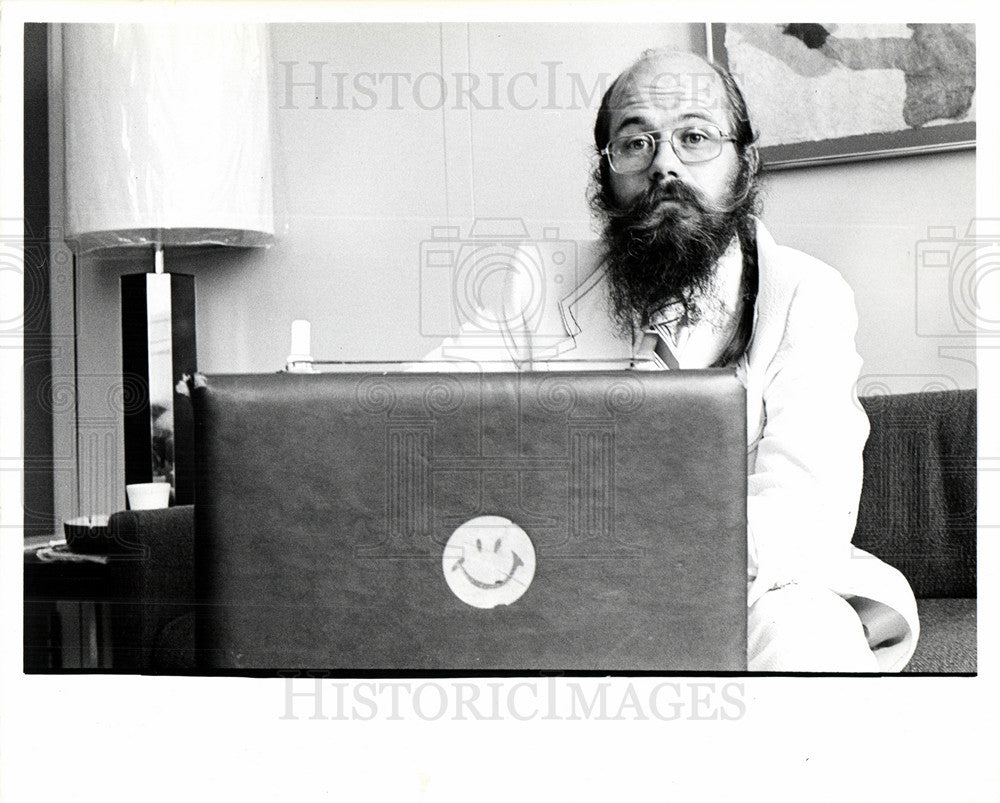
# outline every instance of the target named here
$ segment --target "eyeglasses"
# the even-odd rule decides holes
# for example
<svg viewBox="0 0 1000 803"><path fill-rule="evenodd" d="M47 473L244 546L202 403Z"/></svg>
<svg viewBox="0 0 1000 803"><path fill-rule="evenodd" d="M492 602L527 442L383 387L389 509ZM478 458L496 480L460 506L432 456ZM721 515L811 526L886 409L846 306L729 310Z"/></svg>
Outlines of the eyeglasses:
<svg viewBox="0 0 1000 803"><path fill-rule="evenodd" d="M647 169L655 157L662 135L668 134L671 147L680 161L686 165L709 161L719 156L724 141L735 141L735 137L724 135L716 125L706 124L702 125L631 134L613 139L599 154L607 156L612 170L620 174L629 174L641 172Z"/></svg>

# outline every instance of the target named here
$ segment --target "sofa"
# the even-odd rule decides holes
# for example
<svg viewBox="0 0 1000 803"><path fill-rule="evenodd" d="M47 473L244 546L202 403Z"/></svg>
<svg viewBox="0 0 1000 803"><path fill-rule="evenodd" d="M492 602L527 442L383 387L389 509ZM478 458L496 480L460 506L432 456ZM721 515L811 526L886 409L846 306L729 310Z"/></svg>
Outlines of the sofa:
<svg viewBox="0 0 1000 803"><path fill-rule="evenodd" d="M872 424L864 456L864 481L854 544L898 568L908 578L917 598L922 631L916 652L905 671L913 673L976 673L976 390L950 390L864 397L861 401ZM127 547L118 558L119 571L112 615L114 671L157 674L197 672L198 662L195 636L197 611L194 564L197 558L194 507L180 506L159 510L118 512L108 522L114 541Z"/></svg>
<svg viewBox="0 0 1000 803"><path fill-rule="evenodd" d="M977 394L973 389L864 397L862 401L871 422L871 432L864 453L864 484L853 543L898 568L910 583L917 600L921 631L917 650L904 671L922 673L974 673L976 669L976 634Z"/></svg>

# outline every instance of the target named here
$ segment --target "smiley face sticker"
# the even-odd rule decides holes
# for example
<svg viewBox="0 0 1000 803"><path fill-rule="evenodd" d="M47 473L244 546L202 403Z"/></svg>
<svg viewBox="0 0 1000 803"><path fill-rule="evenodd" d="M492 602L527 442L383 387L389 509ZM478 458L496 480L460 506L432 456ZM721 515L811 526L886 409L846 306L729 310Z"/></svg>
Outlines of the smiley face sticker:
<svg viewBox="0 0 1000 803"><path fill-rule="evenodd" d="M501 605L510 605L525 593L533 579L536 563L535 551L532 542L523 529L509 520L498 516L478 516L464 523L453 532L446 543L442 559L442 567L445 579L450 589L460 600L473 607L488 609Z"/></svg>

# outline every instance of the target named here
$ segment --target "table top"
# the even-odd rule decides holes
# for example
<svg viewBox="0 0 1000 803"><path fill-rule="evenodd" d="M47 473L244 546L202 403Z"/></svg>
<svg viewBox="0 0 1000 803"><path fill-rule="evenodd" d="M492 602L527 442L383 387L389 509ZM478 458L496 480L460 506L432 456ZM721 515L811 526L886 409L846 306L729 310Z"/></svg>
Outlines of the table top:
<svg viewBox="0 0 1000 803"><path fill-rule="evenodd" d="M24 599L29 600L102 600L107 598L114 562L110 556L98 555L83 555L71 552L63 539L40 537L25 538L24 559Z"/></svg>

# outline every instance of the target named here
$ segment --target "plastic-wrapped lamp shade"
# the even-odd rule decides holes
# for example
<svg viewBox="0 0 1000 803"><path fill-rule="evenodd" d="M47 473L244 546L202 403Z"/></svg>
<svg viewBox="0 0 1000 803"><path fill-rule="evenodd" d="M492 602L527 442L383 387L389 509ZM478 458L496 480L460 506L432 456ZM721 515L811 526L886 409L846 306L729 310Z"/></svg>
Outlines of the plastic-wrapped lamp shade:
<svg viewBox="0 0 1000 803"><path fill-rule="evenodd" d="M268 28L259 24L65 24L63 30L65 140L66 240L78 253L106 247L153 244L258 246L271 244L274 232L268 82Z"/></svg>

